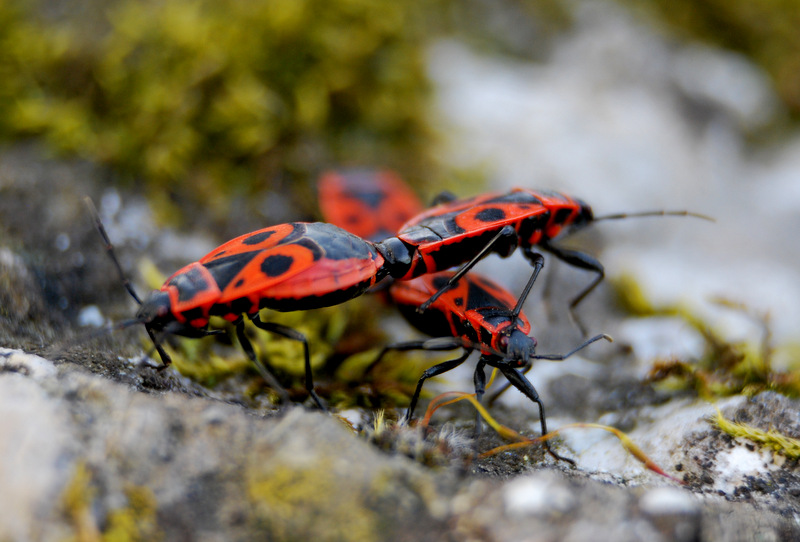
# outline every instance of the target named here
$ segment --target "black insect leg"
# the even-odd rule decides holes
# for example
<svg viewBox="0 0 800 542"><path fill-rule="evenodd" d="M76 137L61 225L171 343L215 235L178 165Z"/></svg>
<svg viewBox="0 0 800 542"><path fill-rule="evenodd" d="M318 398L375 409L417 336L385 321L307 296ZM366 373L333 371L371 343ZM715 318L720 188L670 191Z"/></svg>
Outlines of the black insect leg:
<svg viewBox="0 0 800 542"><path fill-rule="evenodd" d="M477 403L481 404L484 393L485 395L486 383L485 367L486 365L485 356L482 356L478 362L473 377ZM482 419L480 413L477 412L475 430L475 436L476 440L480 436L482 429Z"/></svg>
<svg viewBox="0 0 800 542"><path fill-rule="evenodd" d="M429 308L432 303L441 295L452 287L485 256L494 249L499 242L504 242L510 247L516 247L518 240L518 236L516 231L512 226L508 225L501 229L479 253L469 261L462 266L448 281L448 282L426 301L418 307L417 312L422 313Z"/></svg>
<svg viewBox="0 0 800 542"><path fill-rule="evenodd" d="M502 360L498 360L487 358L487 364L494 367L498 368L511 383L515 387L531 400L537 404L539 408L540 424L542 435L547 434L546 418L544 405L534 387L526 377L514 368L508 365ZM575 466L574 460L560 456L551 449L548 441L543 442L546 451L555 459L565 461Z"/></svg>
<svg viewBox="0 0 800 542"><path fill-rule="evenodd" d="M424 345L425 341L420 340L418 341L411 341L403 343L397 343L384 346L378 355L367 367L364 372L364 376L369 376L377 365L379 365L385 356L390 351L402 351L419 350L424 349Z"/></svg>
<svg viewBox="0 0 800 542"><path fill-rule="evenodd" d="M283 403L289 403L289 394L271 373L267 369L258 358L249 339L246 337L243 317L235 322L236 335L242 348L249 359L253 362L259 373L269 386L279 394Z"/></svg>
<svg viewBox="0 0 800 542"><path fill-rule="evenodd" d="M439 375L452 369L464 362L472 350L466 342L460 337L442 337L423 340L402 342L386 345L372 363L367 368L364 374L369 374L380 362L388 351L409 351L413 350L444 351L460 348L465 348L464 354L458 358L441 363L426 370L419 380L406 414L406 421L411 420L425 380L433 376Z"/></svg>
<svg viewBox="0 0 800 542"><path fill-rule="evenodd" d="M365 370L365 375L369 375L389 351L407 351L416 350L439 351L445 351L467 346L464 340L458 337L443 337L424 340L402 342L386 345Z"/></svg>
<svg viewBox="0 0 800 542"><path fill-rule="evenodd" d="M427 369L422 375L419 380L417 386L406 413L406 421L410 421L413 417L413 414L421 392L425 380L451 370L462 364L467 358L472 350L466 350L461 356L455 359L443 362Z"/></svg>
<svg viewBox="0 0 800 542"><path fill-rule="evenodd" d="M315 391L313 380L313 374L310 359L310 350L307 338L301 333L289 327L275 323L261 321L259 313L250 319L258 328L302 343L304 348L305 380L305 387L309 394L320 409L327 410L322 401Z"/></svg>
<svg viewBox="0 0 800 542"><path fill-rule="evenodd" d="M156 367L157 371L161 371L167 368L172 362L171 358L160 344L151 328L149 326L145 326L145 328L154 345L154 347L159 354L162 361L162 365ZM148 363L148 366L152 367L153 366Z"/></svg>
<svg viewBox="0 0 800 542"><path fill-rule="evenodd" d="M593 272L597 274L594 280L575 297L571 301L569 307L569 314L584 336L588 333L585 327L575 311L578 304L604 279L605 273L604 268L598 260L587 254L577 251L557 247L548 243L542 243L540 246L564 262L575 267Z"/></svg>
<svg viewBox="0 0 800 542"><path fill-rule="evenodd" d="M499 397L504 393L512 386L510 382L506 382L494 393L488 397L487 402L487 407L492 407ZM529 372L532 367L532 362L529 360L520 370L521 374L525 375Z"/></svg>
<svg viewBox="0 0 800 542"><path fill-rule="evenodd" d="M515 320L519 315L521 313L522 307L528 296L532 288L537 277L544 265L544 257L540 254L534 252L530 249L525 249L523 252L525 256L531 263L534 269L514 308L510 315Z"/></svg>

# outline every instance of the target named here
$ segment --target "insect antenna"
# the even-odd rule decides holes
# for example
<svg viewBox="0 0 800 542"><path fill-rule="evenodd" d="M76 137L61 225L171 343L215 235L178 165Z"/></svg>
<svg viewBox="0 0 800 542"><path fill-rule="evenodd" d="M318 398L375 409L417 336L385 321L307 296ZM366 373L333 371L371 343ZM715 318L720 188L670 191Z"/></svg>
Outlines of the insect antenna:
<svg viewBox="0 0 800 542"><path fill-rule="evenodd" d="M609 342L613 342L613 338L606 334L599 334L585 341L567 353L559 354L545 354L541 355L537 354L530 356L530 359L540 359L556 361L564 360L591 344L599 340L604 339Z"/></svg>
<svg viewBox="0 0 800 542"><path fill-rule="evenodd" d="M592 222L603 220L611 220L629 218L660 216L686 216L698 218L712 222L715 222L715 219L706 215L685 210L672 211L664 210L657 210L653 211L648 211L629 213L621 213L611 214L593 218Z"/></svg>
<svg viewBox="0 0 800 542"><path fill-rule="evenodd" d="M131 283L125 274L118 259L115 254L113 246L101 220L98 212L91 198L87 196L84 200L95 224L97 230L101 236L104 242L106 252L109 256L114 264L125 288L138 304L142 306L142 301L133 288Z"/></svg>

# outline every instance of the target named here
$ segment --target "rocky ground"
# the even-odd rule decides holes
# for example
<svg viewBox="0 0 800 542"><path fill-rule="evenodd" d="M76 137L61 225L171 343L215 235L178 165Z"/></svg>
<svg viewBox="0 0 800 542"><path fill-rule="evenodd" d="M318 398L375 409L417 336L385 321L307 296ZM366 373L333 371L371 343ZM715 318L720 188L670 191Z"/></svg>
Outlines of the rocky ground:
<svg viewBox="0 0 800 542"><path fill-rule="evenodd" d="M7 540L183 540L792 540L800 537L800 483L797 461L748 439L730 437L711 422L719 409L726 418L796 438L800 435L800 403L772 390L711 401L642 381L656 359L698 359L707 345L698 329L678 317L636 318L620 309L608 285L592 296L580 313L592 330L614 335L614 344L598 344L564 363L539 363L529 375L546 402L553 428L575 421L604 423L621 429L678 483L649 471L606 432L566 429L556 449L577 461L575 469L530 448L481 459L473 455L502 443L489 429L473 440L473 411L466 407L436 414L430 435L411 429L374 431L369 408L344 412L362 431L334 416L298 405L277 409L262 395L247 392L254 376L232 378L216 388L203 386L170 369L160 372L141 365L141 329L81 341L78 325L128 318L134 311L88 219L81 198L92 195L107 217L125 269L134 269L145 255L168 273L222 242L217 232L158 229L143 198L108 188L113 174L89 164L48 157L37 144L17 144L0 152L0 377L0 538ZM483 57L452 41L432 47L430 69L439 93L443 135L442 160L454 167L482 168L500 190L513 185L553 187L583 196L600 213L657 208L686 208L715 216L715 225L678 218L604 225L576 240L601 256L612 278L631 273L655 305L681 304L728 341L759 346L761 324L710 301L721 296L770 316L772 358L779 371L792 368L800 320L796 232L798 212L796 136L766 150L750 148L745 137L779 107L760 74L744 61L719 52L670 44L618 11L581 11L576 30L557 43L545 64L523 65ZM527 307L542 353L568 350L580 337L565 316L563 300L586 276L548 261L544 280ZM503 424L533 435L539 424L529 403L509 392L492 411ZM515 288L526 279L524 261L516 257L499 265L488 260L482 268ZM469 389L469 371L439 382L437 390ZM241 217L241 232L261 227L256 218ZM414 334L391 319L387 323L399 335Z"/></svg>

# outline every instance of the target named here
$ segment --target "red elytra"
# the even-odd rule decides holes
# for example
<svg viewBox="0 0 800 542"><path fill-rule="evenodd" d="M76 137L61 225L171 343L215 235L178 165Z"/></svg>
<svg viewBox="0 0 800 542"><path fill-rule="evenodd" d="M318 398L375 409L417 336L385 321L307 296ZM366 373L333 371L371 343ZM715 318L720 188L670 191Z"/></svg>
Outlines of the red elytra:
<svg viewBox="0 0 800 542"><path fill-rule="evenodd" d="M410 262L404 275L400 276L398 268L391 274L404 280L454 266L464 264L446 285L420 306L420 310L427 310L436 297L454 284L484 256L492 251L506 258L519 247L532 266L542 258L533 248L542 248L567 264L596 273L596 277L569 302L570 313L603 280L605 272L603 266L596 258L581 252L560 247L552 243L555 238L584 227L599 220L652 216L691 216L711 220L706 216L684 211L653 211L619 214L595 217L590 206L582 201L564 194L548 191L515 188L504 194L487 194L462 200L450 200L417 215L404 224L396 238L410 249L404 259ZM515 309L518 312L532 285L533 273ZM580 320L573 314L576 324L585 332Z"/></svg>
<svg viewBox="0 0 800 542"><path fill-rule="evenodd" d="M502 355L517 362L521 367L536 348L536 339L528 336L532 327L523 311L514 319L510 318L510 310L518 300L507 290L482 275L475 273L467 276L439 297L426 312L420 314L418 307L444 286L454 273L449 270L416 278L410 281L396 281L389 287L389 297L408 321L420 331L434 337L461 337L465 343L487 355Z"/></svg>
<svg viewBox="0 0 800 542"><path fill-rule="evenodd" d="M466 199L444 202L413 217L402 226L397 237L415 248L412 265L404 278L408 279L436 270L442 270L465 262L486 246L504 228L511 227L505 238L496 240L497 246L491 250L507 256L519 246L529 248L558 235L564 227L571 225L580 226L589 222L592 217L591 207L582 202L565 195L521 189L515 189L506 194L486 194Z"/></svg>
<svg viewBox="0 0 800 542"><path fill-rule="evenodd" d="M485 389L484 366L497 367L516 388L538 405L542 434L547 433L544 406L533 386L517 368L528 367L533 359L563 359L604 336L596 336L569 353L541 356L535 354L536 340L529 336L530 326L528 319L519 309L521 302L499 285L477 274L465 276L448 290L447 286L455 274L446 270L407 280L393 282L388 291L390 299L413 326L436 339L391 344L385 347L370 367L377 365L388 350L438 350L465 349L462 356L436 365L425 371L419 380L406 414L411 420L425 380L461 365L473 350L479 350L482 355L475 372L476 395L480 399ZM326 194L325 205L321 205L324 217L348 230L350 223L337 223L348 209L368 198L377 199L385 205L395 200L408 202L408 196L397 189L396 179L387 182L385 177L363 173L359 177L330 175L321 179L320 194ZM391 222L397 215L373 214L357 224L359 234L367 237L384 235L378 232L394 226ZM463 203L460 209L475 210L473 215L482 212L478 201L490 197L479 197ZM437 297L423 314L418 309L443 287L445 292ZM544 262L540 257L535 263L534 281ZM555 454L545 442L545 449L556 458L571 461ZM422 254L426 249L425 245L417 245ZM336 191L328 186L335 179ZM362 212L372 213L369 207Z"/></svg>
<svg viewBox="0 0 800 542"><path fill-rule="evenodd" d="M367 240L378 241L396 234L405 222L422 211L424 207L417 196L398 174L390 170L377 170L360 168L325 171L318 180L318 190L320 211L325 220Z"/></svg>
<svg viewBox="0 0 800 542"><path fill-rule="evenodd" d="M484 370L486 366L497 368L515 388L538 406L542 435L547 433L545 409L540 396L525 374L534 359L563 360L600 339L612 340L606 335L596 335L565 354L536 354L537 340L529 335L531 325L522 311L517 316L512 309L518 302L511 293L488 279L476 274L464 277L436 299L424 313L418 310L419 306L445 285L455 273L441 272L407 281L396 281L389 289L389 296L409 322L421 331L436 338L428 340L387 344L373 363L373 368L389 350L449 350L459 348L464 350L461 356L438 364L425 371L420 378L406 413L406 418L411 420L424 383L427 379L459 367L475 349L481 353L474 375L476 398L480 401L485 391L486 382ZM546 440L543 447L554 458L574 463L569 459L554 453ZM535 271L534 278L541 268L540 264Z"/></svg>
<svg viewBox="0 0 800 542"><path fill-rule="evenodd" d="M245 316L261 329L301 342L304 346L305 382L309 394L320 407L325 408L314 390L308 341L297 331L282 325L260 320L259 309L266 308L282 311L302 310L334 305L361 295L387 274L383 258L374 245L333 225L321 223L295 223L281 224L246 234L225 243L199 260L184 267L168 278L160 289L152 292L143 301L139 298L124 275L107 234L91 201L87 199L87 203L108 251L129 292L140 305L135 319L119 324L118 328L142 323L160 355L165 368L171 363L170 357L159 343L156 334L171 334L195 338L221 332L207 329L210 316L220 316L234 323L237 336L243 349L268 383L286 398L286 392L258 359L244 331Z"/></svg>
<svg viewBox="0 0 800 542"><path fill-rule="evenodd" d="M465 264L460 271L427 302L420 305L421 310L425 311L433 300L470 270L479 259L491 251L507 257L520 245L532 265L542 257L531 249L537 243L570 263L597 272L602 279L603 268L592 256L553 247L546 242L568 226L580 227L592 220L592 209L582 201L554 192L515 189L507 194L486 194L462 200L450 200L412 216L413 212L422 208L420 201L396 175L382 170L346 170L326 172L319 180L320 205L325 219L364 238L380 241L380 250L385 257L388 274L397 280L406 280ZM531 285L530 280L515 309L517 315ZM406 219L395 236L385 237L402 219ZM596 284L592 284L579 297L585 296Z"/></svg>

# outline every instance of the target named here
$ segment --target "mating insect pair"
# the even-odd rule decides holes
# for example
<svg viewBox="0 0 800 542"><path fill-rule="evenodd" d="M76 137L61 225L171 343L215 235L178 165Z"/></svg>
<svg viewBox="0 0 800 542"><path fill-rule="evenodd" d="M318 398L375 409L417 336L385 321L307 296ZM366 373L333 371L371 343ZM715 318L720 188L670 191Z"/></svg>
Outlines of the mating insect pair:
<svg viewBox="0 0 800 542"><path fill-rule="evenodd" d="M453 286L482 257L492 251L508 256L519 245L534 265L541 258L531 248L537 242L566 261L597 272L599 276L581 298L602 279L602 266L592 258L552 247L548 242L569 226L580 227L592 221L591 209L577 200L562 195L516 190L506 195L485 196L442 204L411 219L397 235L375 242L367 241L330 224L316 223L289 223L259 230L234 239L172 275L161 288L142 301L125 280L128 290L141 306L135 318L117 326L144 325L165 365L171 361L158 340L163 333L199 337L218 332L208 330L209 316L221 316L235 324L237 336L245 351L272 386L276 381L258 361L244 332L244 319L249 318L261 329L303 342L307 391L322 406L314 390L307 339L293 329L260 320L258 313L263 308L287 311L329 306L357 297L387 276L400 280L409 280L466 262L465 266L450 278L438 294ZM509 317L516 318L535 278L535 271ZM111 244L95 211L95 220L112 256ZM435 301L436 295L421 306L422 311Z"/></svg>
<svg viewBox="0 0 800 542"><path fill-rule="evenodd" d="M610 337L598 334L566 354L536 355L536 338L530 336L530 323L520 308L545 261L539 254L532 258L534 272L526 290L519 299L492 281L475 273L465 276L449 271L439 271L408 280L394 281L388 288L388 297L410 324L434 339L397 343L386 346L367 371L375 367L389 350L464 350L460 356L429 368L420 376L405 417L411 420L425 380L459 367L476 349L481 355L473 374L476 397L481 400L486 388L485 366L497 368L511 384L538 406L542 435L547 433L545 409L537 391L524 374L535 359L563 360L597 340ZM391 172L349 171L327 173L320 178L319 188L322 210L326 219L368 239L380 239L422 211L422 204L403 182ZM573 462L554 453L546 440L543 446L554 458Z"/></svg>

